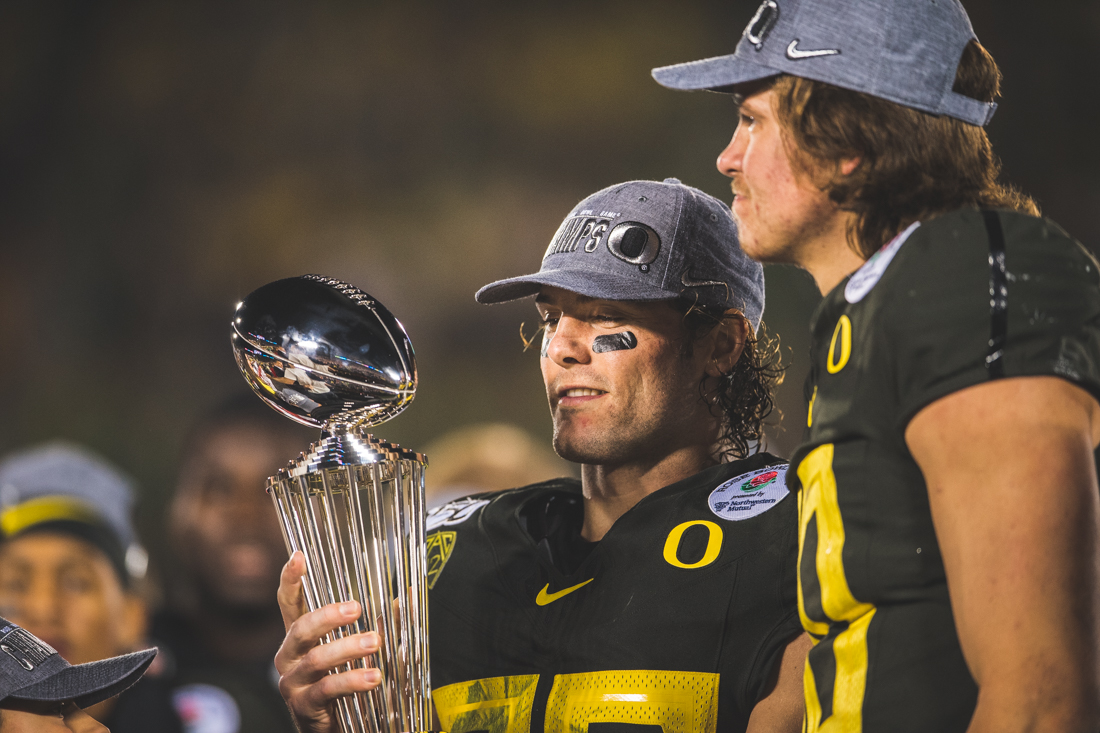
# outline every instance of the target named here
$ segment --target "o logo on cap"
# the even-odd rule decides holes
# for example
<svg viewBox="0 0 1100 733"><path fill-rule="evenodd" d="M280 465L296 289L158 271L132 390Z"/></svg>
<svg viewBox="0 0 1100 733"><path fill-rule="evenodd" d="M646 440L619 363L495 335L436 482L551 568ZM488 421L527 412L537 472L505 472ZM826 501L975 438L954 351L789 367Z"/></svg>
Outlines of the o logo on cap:
<svg viewBox="0 0 1100 733"><path fill-rule="evenodd" d="M764 0L759 7L743 34L747 39L759 51L778 19L779 13L779 8L775 0Z"/></svg>
<svg viewBox="0 0 1100 733"><path fill-rule="evenodd" d="M607 240L607 247L612 254L619 259L632 264L641 265L647 265L656 259L660 249L660 238L654 230L643 224L636 222L623 222L616 226L611 232Z"/></svg>

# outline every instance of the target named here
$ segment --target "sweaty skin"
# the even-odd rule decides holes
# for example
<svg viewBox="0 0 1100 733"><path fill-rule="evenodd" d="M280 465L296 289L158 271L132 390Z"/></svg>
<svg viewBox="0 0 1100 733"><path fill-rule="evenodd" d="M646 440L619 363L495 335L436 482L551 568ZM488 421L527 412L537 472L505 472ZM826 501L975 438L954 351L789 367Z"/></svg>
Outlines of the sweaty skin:
<svg viewBox="0 0 1100 733"><path fill-rule="evenodd" d="M605 353L614 351L634 349L638 343L636 336L630 330L615 334L609 334L596 336L593 340L591 349L595 353Z"/></svg>

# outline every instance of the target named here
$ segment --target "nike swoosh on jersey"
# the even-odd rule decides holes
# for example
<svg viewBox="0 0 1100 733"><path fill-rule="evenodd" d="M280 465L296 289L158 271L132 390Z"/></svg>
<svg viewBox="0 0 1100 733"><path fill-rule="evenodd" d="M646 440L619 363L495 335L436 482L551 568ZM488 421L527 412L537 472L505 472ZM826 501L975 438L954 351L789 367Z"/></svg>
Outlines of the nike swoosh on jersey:
<svg viewBox="0 0 1100 733"><path fill-rule="evenodd" d="M594 577L578 584L553 593L548 593L549 583L539 592L536 598L536 604L540 606L545 606L561 598L586 585L594 580Z"/></svg>
<svg viewBox="0 0 1100 733"><path fill-rule="evenodd" d="M801 50L797 48L801 39L796 39L789 44L786 50L786 56L790 59L794 60L833 55L838 55L841 53L839 49Z"/></svg>

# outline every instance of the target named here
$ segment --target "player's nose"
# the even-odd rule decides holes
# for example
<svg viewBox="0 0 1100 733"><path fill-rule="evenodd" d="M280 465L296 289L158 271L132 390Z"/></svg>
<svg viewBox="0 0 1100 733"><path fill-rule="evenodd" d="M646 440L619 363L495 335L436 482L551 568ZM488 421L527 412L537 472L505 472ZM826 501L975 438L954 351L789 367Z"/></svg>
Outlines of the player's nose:
<svg viewBox="0 0 1100 733"><path fill-rule="evenodd" d="M717 168L724 176L731 177L742 169L741 168L745 145L744 140L745 136L738 134L740 127L734 133L726 147L720 153L715 164Z"/></svg>
<svg viewBox="0 0 1100 733"><path fill-rule="evenodd" d="M589 328L583 321L563 315L559 320L554 331L547 334L549 339L544 348L545 355L560 366L575 364L587 363L591 357Z"/></svg>

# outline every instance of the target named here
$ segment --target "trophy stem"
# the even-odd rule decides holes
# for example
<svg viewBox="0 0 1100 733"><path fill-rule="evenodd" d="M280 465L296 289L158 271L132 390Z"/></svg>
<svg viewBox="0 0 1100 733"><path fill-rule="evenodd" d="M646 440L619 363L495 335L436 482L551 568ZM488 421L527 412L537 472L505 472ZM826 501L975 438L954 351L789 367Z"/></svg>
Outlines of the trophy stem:
<svg viewBox="0 0 1100 733"><path fill-rule="evenodd" d="M410 487L412 496L413 509L410 513L410 521L413 526L412 541L410 545L413 549L416 562L412 577L417 603L418 617L414 628L419 638L412 648L417 652L417 657L412 667L416 672L418 679L417 689L413 699L419 702L419 718L417 730L428 730L432 722L429 653L429 630L427 568L425 485L423 465L418 462L411 462L413 481Z"/></svg>
<svg viewBox="0 0 1100 733"><path fill-rule="evenodd" d="M354 584L348 573L348 562L344 552L349 538L345 538L340 530L342 526L354 525L354 522L338 523L333 520L338 509L332 488L329 472L321 471L320 476L323 492L318 496L325 522L328 538L327 548L332 560L328 565L333 588L338 602L354 600ZM344 710L350 712L349 708L355 708L354 720L363 721L365 718L359 695L341 698L338 702ZM341 628L338 633L342 638L346 630L352 633L364 630L361 619L350 627ZM343 671L366 667L364 659L343 664ZM345 733L359 733L359 726L354 729ZM353 489L349 485L348 493Z"/></svg>
<svg viewBox="0 0 1100 733"><path fill-rule="evenodd" d="M383 676L391 683L387 685L389 712L387 718L390 733L400 733L401 715L397 712L402 708L399 693L400 687L396 676L389 676L397 671L399 662L398 649L399 635L398 622L392 603L397 596L394 592L394 567L391 557L389 537L376 537L374 547L377 568L376 583L372 584L379 592L377 600L380 608L380 617L385 626L382 642ZM369 505L372 522L378 522L373 526L387 526L384 485L378 474L377 467L372 466L373 491L369 492Z"/></svg>
<svg viewBox="0 0 1100 733"><path fill-rule="evenodd" d="M333 712L343 733L398 733L427 730L431 724L430 677L428 673L426 559L424 512L424 458L349 428L335 430L311 449L310 457L299 459L300 468L282 472L268 481L268 489L280 518L280 527L289 552L301 550L307 562L302 588L310 611L330 603L358 600L363 614L353 623L336 629L321 640L326 643L368 630L378 631L382 643L373 657L342 665L335 673L376 665L384 679L374 690L339 699Z"/></svg>
<svg viewBox="0 0 1100 733"><path fill-rule="evenodd" d="M351 556L354 566L354 586L361 604L362 614L360 623L364 628L374 630L376 624L371 621L378 616L371 601L370 592L366 585L368 574L364 563L367 556L366 541L360 528L361 522L353 521L348 523L351 536ZM364 719L370 733L379 733L377 722L385 708L380 689L376 689L364 695L356 695L370 711ZM349 489L347 496L351 517L363 517L357 472L350 466L345 468L345 474ZM372 661L376 666L379 661L377 655L372 655Z"/></svg>
<svg viewBox="0 0 1100 733"><path fill-rule="evenodd" d="M402 658L402 669L410 669L409 660L410 642L414 620L410 615L410 597L411 569L405 542L398 542L393 545L395 560L395 567L400 571L396 578L397 584L395 595L397 602L398 629L400 636L398 650ZM400 531L404 536L408 537L405 519L407 511L404 505L406 478L404 461L396 463L394 488L389 507L391 514L389 519ZM402 706L400 723L401 731L413 730L409 716L409 710ZM400 680L402 693L405 699L413 699L409 689L410 675L406 674L404 679Z"/></svg>
<svg viewBox="0 0 1100 733"><path fill-rule="evenodd" d="M308 477L302 476L299 481L311 536L309 545L315 558L314 568L315 572L311 578L315 586L323 588L325 592L323 598L325 603L334 603L348 599L340 579L339 557L333 554L339 552L339 545L335 539L331 519L331 508L324 504L325 492L315 502L315 492L310 489ZM347 728L347 722L355 719L351 713L348 698L341 698L335 701L340 712L341 727L344 733L357 733L357 730ZM328 641L344 638L347 633L352 630L345 627L338 627L328 636ZM323 526L327 530L328 542L320 535ZM326 480L324 472L319 473L323 485ZM344 664L343 672L351 667ZM318 513L324 515L320 519Z"/></svg>

